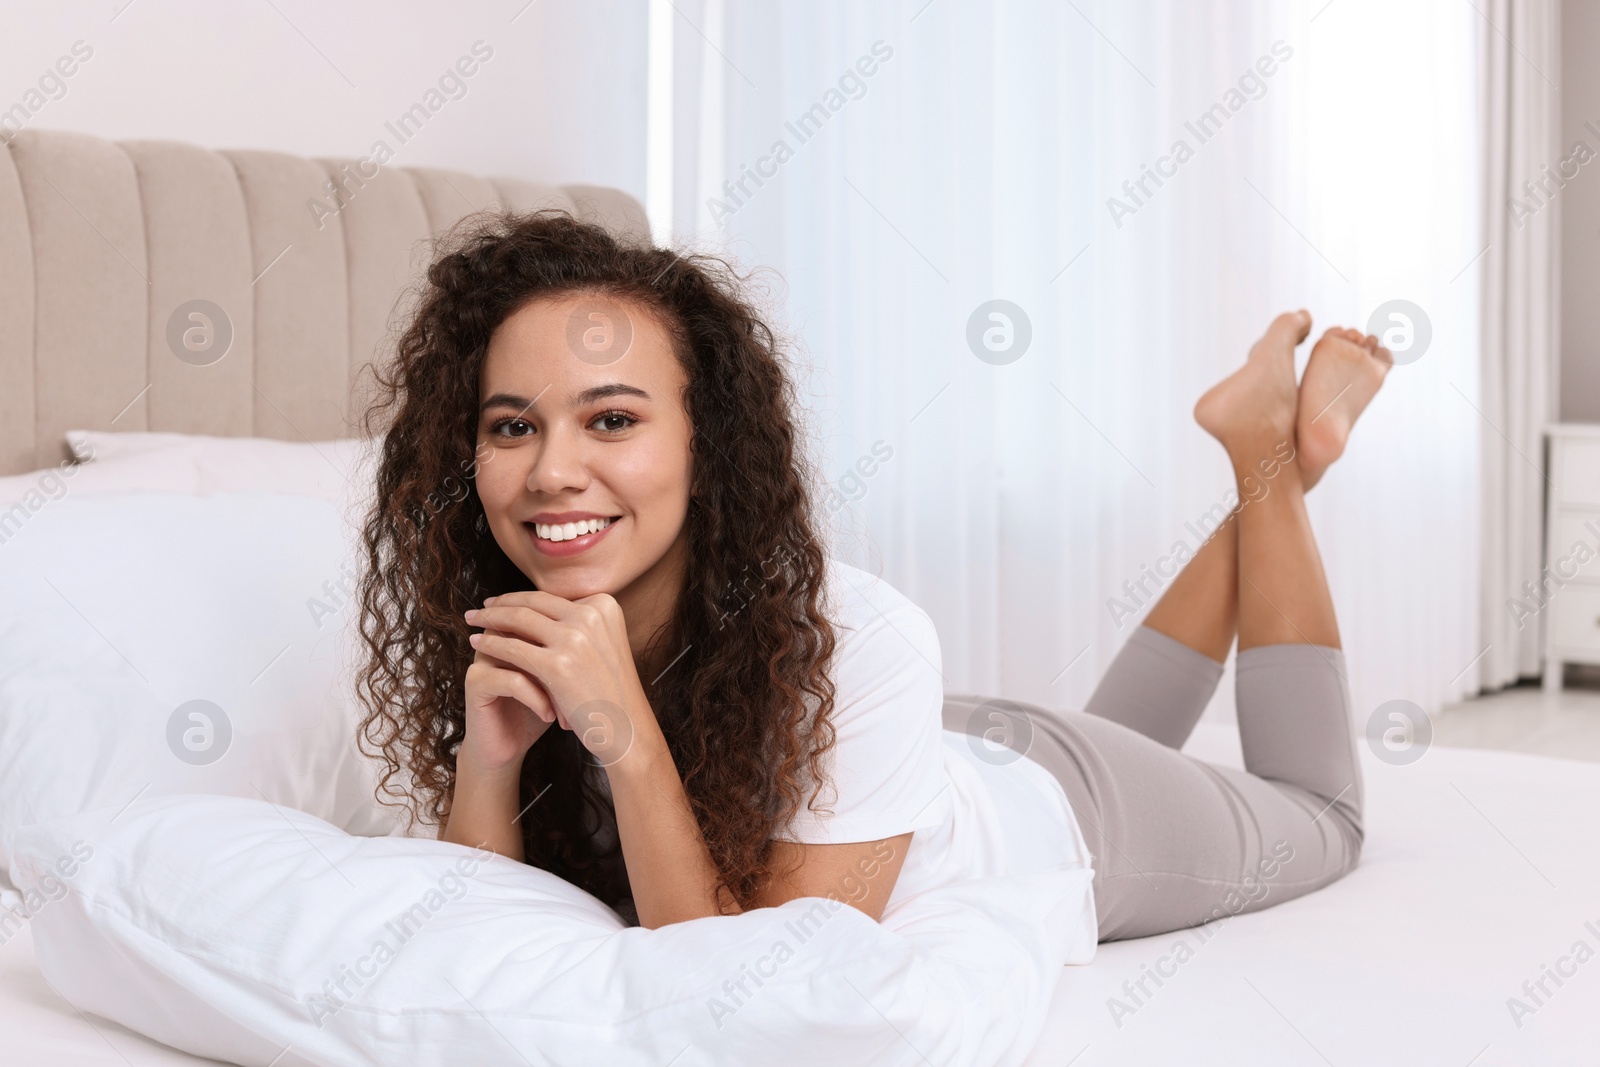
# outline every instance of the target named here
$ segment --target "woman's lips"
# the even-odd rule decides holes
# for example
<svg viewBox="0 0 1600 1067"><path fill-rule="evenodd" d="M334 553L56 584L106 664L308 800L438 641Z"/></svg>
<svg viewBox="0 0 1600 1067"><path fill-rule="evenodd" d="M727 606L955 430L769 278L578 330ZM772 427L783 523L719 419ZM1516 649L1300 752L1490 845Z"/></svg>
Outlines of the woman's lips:
<svg viewBox="0 0 1600 1067"><path fill-rule="evenodd" d="M548 556L561 557L574 556L587 550L596 544L623 520L619 518L614 520L602 529L567 540L557 542L538 537L533 523L523 523L536 550Z"/></svg>

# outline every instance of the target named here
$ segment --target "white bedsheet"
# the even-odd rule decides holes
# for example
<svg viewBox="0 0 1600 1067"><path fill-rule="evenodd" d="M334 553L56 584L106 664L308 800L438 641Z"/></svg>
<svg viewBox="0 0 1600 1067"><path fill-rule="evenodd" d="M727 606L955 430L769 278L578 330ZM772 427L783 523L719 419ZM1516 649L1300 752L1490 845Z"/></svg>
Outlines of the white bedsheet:
<svg viewBox="0 0 1600 1067"><path fill-rule="evenodd" d="M1203 944L1193 931L1101 946L1093 965L1065 969L1046 1031L1028 1061L1029 1067L1183 1064L1336 1065L1340 1067L1429 1064L1492 1067L1594 1064L1600 1057L1600 955L1579 964L1569 955L1578 941L1600 951L1600 765L1516 754L1435 748L1409 768L1384 765L1361 746L1368 789L1368 840L1359 870L1327 890L1215 925ZM213 1063L160 1045L111 1022L78 1014L44 983L33 961L31 937L25 928L0 948L0 1065L109 1064L159 1067ZM1203 758L1239 766L1237 734L1231 727L1202 724L1186 750ZM1537 982L1566 955L1573 974L1536 1005L1522 985ZM1158 964L1173 975L1138 1005L1121 987ZM1117 1025L1107 1004L1113 995L1136 1009ZM1535 1009L1516 1024L1506 1002L1514 996ZM1173 947L1182 939L1194 950L1191 958L1176 964Z"/></svg>
<svg viewBox="0 0 1600 1067"><path fill-rule="evenodd" d="M1102 945L1092 965L1066 968L1047 1026L1027 1067L1265 1064L1352 1067L1435 1064L1453 1067L1535 1067L1600 1064L1600 764L1500 752L1434 748L1409 767L1384 765L1360 742L1367 792L1367 836L1360 867L1339 882L1308 896L1221 922L1204 944L1194 931ZM1202 723L1184 751L1211 761L1241 767L1236 728ZM1546 981L1539 1005L1523 990L1566 956L1571 977ZM1138 1003L1122 987L1158 965L1173 977L1146 981ZM1514 1021L1507 999L1515 997L1534 1010ZM1580 940L1596 955L1580 963L1572 953ZM1113 1020L1111 997L1134 1009ZM1178 963L1180 940L1194 952Z"/></svg>
<svg viewBox="0 0 1600 1067"><path fill-rule="evenodd" d="M148 1038L111 1021L77 1012L45 982L36 965L30 928L24 926L0 947L0 1067L100 1067L191 1067L219 1062L189 1054Z"/></svg>

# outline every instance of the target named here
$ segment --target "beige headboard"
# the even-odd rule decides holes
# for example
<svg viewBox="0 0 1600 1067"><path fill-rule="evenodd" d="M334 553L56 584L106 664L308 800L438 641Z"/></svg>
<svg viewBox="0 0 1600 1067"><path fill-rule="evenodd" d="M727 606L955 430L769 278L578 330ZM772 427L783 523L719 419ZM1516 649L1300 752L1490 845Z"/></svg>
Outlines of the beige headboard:
<svg viewBox="0 0 1600 1067"><path fill-rule="evenodd" d="M143 430L310 440L354 436L362 402L353 390L358 370L393 340L395 301L426 265L426 239L473 211L500 205L522 210L559 205L635 240L648 240L648 223L640 203L621 190L583 185L555 185L340 159L311 159L264 151L206 149L174 142L106 140L75 133L28 129L17 134L0 154L0 475L21 473L62 461L66 429ZM233 335L225 354L216 359L225 328Z"/></svg>

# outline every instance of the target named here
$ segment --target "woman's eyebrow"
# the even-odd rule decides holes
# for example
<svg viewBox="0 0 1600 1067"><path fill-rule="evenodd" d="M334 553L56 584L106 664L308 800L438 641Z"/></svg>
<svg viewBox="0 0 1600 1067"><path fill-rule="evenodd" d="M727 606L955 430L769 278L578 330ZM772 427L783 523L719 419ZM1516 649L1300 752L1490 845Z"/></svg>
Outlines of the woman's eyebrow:
<svg viewBox="0 0 1600 1067"><path fill-rule="evenodd" d="M647 392L637 387L617 382L590 387L571 397L569 406L580 407L615 396L634 396L648 401L652 398ZM480 414L493 408L502 407L514 408L521 412L527 411L537 401L515 394L499 391L484 401L480 408Z"/></svg>
<svg viewBox="0 0 1600 1067"><path fill-rule="evenodd" d="M614 382L592 387L577 394L571 399L571 406L580 407L615 396L631 396L646 400L652 399L647 392L637 387L618 382Z"/></svg>
<svg viewBox="0 0 1600 1067"><path fill-rule="evenodd" d="M534 400L510 393L502 392L491 395L480 407L480 414L497 407L515 408L521 413L532 407Z"/></svg>

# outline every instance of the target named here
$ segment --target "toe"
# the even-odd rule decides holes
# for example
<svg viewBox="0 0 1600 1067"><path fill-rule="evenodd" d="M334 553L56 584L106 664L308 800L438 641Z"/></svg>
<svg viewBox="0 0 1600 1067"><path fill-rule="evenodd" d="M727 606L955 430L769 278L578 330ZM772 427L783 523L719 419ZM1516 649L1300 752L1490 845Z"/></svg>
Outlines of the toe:
<svg viewBox="0 0 1600 1067"><path fill-rule="evenodd" d="M1327 329L1317 343L1316 350L1327 350L1345 359L1355 358L1359 354L1365 354L1371 351L1366 342L1366 338L1360 331L1345 327L1334 326Z"/></svg>
<svg viewBox="0 0 1600 1067"><path fill-rule="evenodd" d="M1302 309L1295 312L1287 312L1275 317L1262 340L1290 350L1304 340L1309 334L1312 319L1308 311Z"/></svg>

